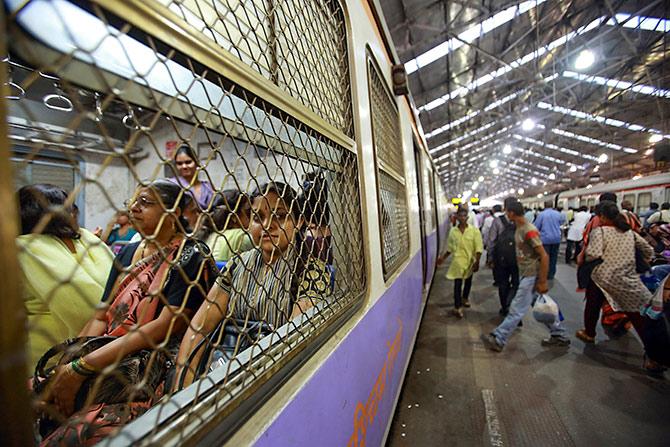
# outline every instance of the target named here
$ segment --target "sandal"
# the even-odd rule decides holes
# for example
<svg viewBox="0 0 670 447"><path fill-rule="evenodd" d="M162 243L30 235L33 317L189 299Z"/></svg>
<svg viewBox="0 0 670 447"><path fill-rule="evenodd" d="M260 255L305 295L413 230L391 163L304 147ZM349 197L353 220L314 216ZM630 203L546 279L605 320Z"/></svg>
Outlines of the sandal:
<svg viewBox="0 0 670 447"><path fill-rule="evenodd" d="M575 334L576 337L581 340L585 343L595 343L595 337L592 337L587 334L584 329L580 329L582 330L578 330Z"/></svg>
<svg viewBox="0 0 670 447"><path fill-rule="evenodd" d="M657 362L651 359L645 354L643 358L643 367L646 371L648 373L652 375L662 375L668 369Z"/></svg>

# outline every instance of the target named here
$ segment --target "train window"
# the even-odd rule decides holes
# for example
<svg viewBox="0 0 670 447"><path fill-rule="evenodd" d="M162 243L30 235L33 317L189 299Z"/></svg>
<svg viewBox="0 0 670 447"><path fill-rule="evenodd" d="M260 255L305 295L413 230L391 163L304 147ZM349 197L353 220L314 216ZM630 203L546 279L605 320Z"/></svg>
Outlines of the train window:
<svg viewBox="0 0 670 447"><path fill-rule="evenodd" d="M377 171L379 214L379 220L381 232L382 256L384 279L388 279L400 266L409 255L409 228L404 169L403 150L400 129L399 115L396 103L375 63L370 59L368 66L368 74L371 121Z"/></svg>
<svg viewBox="0 0 670 447"><path fill-rule="evenodd" d="M644 192L638 194L636 212L641 213L648 210L650 206L652 198L652 196L651 192Z"/></svg>
<svg viewBox="0 0 670 447"><path fill-rule="evenodd" d="M622 202L625 201L629 201L632 205L634 210L635 208L636 210L636 196L633 192L633 194L624 194L623 197Z"/></svg>
<svg viewBox="0 0 670 447"><path fill-rule="evenodd" d="M429 163L429 161L424 158L425 164L423 175L423 188L425 200L424 199L425 207L424 211L425 215L425 219L428 225L429 234L436 230L436 220L435 213L436 211L435 194L433 186L433 170Z"/></svg>
<svg viewBox="0 0 670 447"><path fill-rule="evenodd" d="M587 205L589 208L595 206L596 200L595 198L589 198L587 201Z"/></svg>
<svg viewBox="0 0 670 447"><path fill-rule="evenodd" d="M47 412L40 414L38 427L42 441L86 443L88 436L118 436L124 444L190 443L217 426L234 427L250 403L262 400L351 314L363 296L366 278L356 146L351 137L349 74L331 72L317 86L328 90L327 81L340 82L340 90L305 95L318 113L300 114L299 109L272 92L276 86L230 56L249 50L248 39L223 33L250 13L222 2L206 15L212 28L232 39L228 44L191 37L190 25L155 2L144 0L140 9L129 2L110 2L88 8L81 2L30 2L10 9L10 54L3 59L16 94L7 99L11 141L21 141L27 152L14 162L19 186L46 181L52 186L26 186L19 195L23 230L18 242L28 313L29 367L35 374L33 400L47 399ZM320 70L328 70L347 61L342 12L338 2L300 2L261 25L263 17L255 15L254 32L272 27L285 64L303 57L310 41L319 55ZM85 381L72 408L61 404L71 396L45 394L50 380L60 380L63 373ZM271 77L294 69L291 91L309 92L316 72L305 65L289 65L270 70ZM71 202L85 196L87 209L82 229L73 224ZM210 8L214 2L173 2L184 8ZM64 162L44 161L44 148L59 152ZM107 244L113 241L124 247L114 262ZM66 366L52 377L46 369L57 361ZM46 351L72 338L68 351ZM244 2L245 8L260 8L265 2ZM103 227L102 240L88 230ZM329 36L314 34L324 21L332 27L318 31ZM225 76L230 72L245 72L234 80ZM289 44L289 35L306 39ZM404 199L404 193L392 190L388 193ZM76 338L81 332L93 339ZM396 203L387 210L396 214Z"/></svg>

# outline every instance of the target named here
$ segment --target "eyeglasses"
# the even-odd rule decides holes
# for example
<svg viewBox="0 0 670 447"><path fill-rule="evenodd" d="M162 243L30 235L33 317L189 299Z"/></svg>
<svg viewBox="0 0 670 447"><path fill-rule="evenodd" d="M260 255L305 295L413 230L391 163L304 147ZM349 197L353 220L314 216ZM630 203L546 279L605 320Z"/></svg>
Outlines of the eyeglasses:
<svg viewBox="0 0 670 447"><path fill-rule="evenodd" d="M154 205L158 204L158 202L152 201L143 196L136 197L138 198L128 200L124 202L125 207L129 209L136 205L136 204L141 208L145 209Z"/></svg>

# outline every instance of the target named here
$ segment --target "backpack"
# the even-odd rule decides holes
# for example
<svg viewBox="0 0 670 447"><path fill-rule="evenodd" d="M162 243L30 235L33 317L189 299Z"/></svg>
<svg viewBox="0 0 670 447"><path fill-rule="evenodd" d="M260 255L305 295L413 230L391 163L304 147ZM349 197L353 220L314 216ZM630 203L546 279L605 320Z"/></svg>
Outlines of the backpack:
<svg viewBox="0 0 670 447"><path fill-rule="evenodd" d="M493 260L495 265L516 265L515 232L516 229L514 224L504 219L504 216L500 216L499 219L503 223L504 227L503 231L498 236L495 243L493 252Z"/></svg>

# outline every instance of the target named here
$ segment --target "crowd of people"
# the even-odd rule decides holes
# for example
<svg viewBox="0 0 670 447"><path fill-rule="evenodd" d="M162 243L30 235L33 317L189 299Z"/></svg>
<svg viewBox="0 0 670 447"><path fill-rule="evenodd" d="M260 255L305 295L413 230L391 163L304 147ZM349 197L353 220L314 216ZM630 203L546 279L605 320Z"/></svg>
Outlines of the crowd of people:
<svg viewBox="0 0 670 447"><path fill-rule="evenodd" d="M577 263L576 273L580 290L586 293L582 327L574 336L585 343L595 343L599 317L608 336L617 337L634 328L645 348L643 367L648 373L661 374L670 366L670 340L666 331L659 335L657 320L667 317L670 306L670 218L670 203L653 204L649 211L636 216L630 202L624 201L619 209L615 193L603 193L591 213L585 206L563 212L548 201L540 212L526 209L515 197L506 198L503 205L493 206L490 210L473 213L465 204L453 214L446 254L438 259L439 265L448 257L453 256L446 278L454 281L454 316L464 318L464 308L470 307L469 297L474 273L478 271L481 257L486 249L486 265L493 270L494 284L497 288L502 322L490 332L482 336L483 343L493 351L502 352L515 329L522 324L522 319L540 296L547 294L555 276L560 244L566 239L565 264ZM565 347L571 344L564 323L560 309L551 321L544 321L550 336L541 342L544 347Z"/></svg>
<svg viewBox="0 0 670 447"><path fill-rule="evenodd" d="M288 322L329 297L333 258L329 227L330 214L326 181L319 172L308 174L299 192L283 182L271 181L260 185L250 194L240 191L215 192L208 182L198 179L198 160L187 145L176 151L175 162L179 176L141 184L104 233L98 230L96 234L78 226L71 194L55 186L46 184L27 185L17 192L22 234L17 238L20 264L24 274L24 295L28 326L28 367L35 372L31 382L39 409L39 430L41 445L92 445L146 411L164 395L176 391L225 362L264 335ZM68 347L51 374L43 374L43 368L58 346Z"/></svg>

